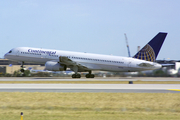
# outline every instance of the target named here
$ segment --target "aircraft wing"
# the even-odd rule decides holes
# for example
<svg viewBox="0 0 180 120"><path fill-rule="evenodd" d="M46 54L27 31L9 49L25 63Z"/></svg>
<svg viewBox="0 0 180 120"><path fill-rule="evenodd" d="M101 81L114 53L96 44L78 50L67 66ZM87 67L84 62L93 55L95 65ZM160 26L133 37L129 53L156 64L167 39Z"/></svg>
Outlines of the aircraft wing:
<svg viewBox="0 0 180 120"><path fill-rule="evenodd" d="M59 59L60 63L62 63L68 66L76 66L79 68L77 69L86 70L92 70L89 68L91 67L85 64L76 62L65 56L60 56Z"/></svg>
<svg viewBox="0 0 180 120"><path fill-rule="evenodd" d="M162 67L174 66L176 64L162 64L161 63Z"/></svg>

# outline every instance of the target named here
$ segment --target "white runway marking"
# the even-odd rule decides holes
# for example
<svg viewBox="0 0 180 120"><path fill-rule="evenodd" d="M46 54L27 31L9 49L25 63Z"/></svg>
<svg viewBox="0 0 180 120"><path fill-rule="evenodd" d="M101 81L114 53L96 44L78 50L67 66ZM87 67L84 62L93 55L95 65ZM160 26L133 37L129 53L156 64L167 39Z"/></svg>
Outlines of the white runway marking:
<svg viewBox="0 0 180 120"><path fill-rule="evenodd" d="M180 84L0 84L0 92L106 92L115 93L119 92L126 93L170 93L168 92L175 93L180 93ZM12 78L0 78L0 81L135 81L139 80L144 81L180 81L180 78L146 78L142 77L138 78L108 78L104 79L102 78L96 79L98 78L92 79L69 79L49 78L19 78L16 77Z"/></svg>

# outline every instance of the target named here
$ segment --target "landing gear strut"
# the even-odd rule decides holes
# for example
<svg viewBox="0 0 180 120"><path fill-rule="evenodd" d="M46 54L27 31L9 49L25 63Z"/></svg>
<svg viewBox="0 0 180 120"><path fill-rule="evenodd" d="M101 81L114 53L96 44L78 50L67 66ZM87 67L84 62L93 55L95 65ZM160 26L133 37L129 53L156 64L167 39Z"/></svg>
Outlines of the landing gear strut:
<svg viewBox="0 0 180 120"><path fill-rule="evenodd" d="M90 74L86 74L86 78L94 78L95 76L93 73L92 75L90 70L89 73Z"/></svg>
<svg viewBox="0 0 180 120"><path fill-rule="evenodd" d="M74 66L73 69L75 73L75 74L72 75L72 78L81 78L81 76L82 75L78 74L78 67L76 66Z"/></svg>
<svg viewBox="0 0 180 120"><path fill-rule="evenodd" d="M25 71L23 66L24 64L24 62L22 60L20 72L21 71L23 74L24 72Z"/></svg>

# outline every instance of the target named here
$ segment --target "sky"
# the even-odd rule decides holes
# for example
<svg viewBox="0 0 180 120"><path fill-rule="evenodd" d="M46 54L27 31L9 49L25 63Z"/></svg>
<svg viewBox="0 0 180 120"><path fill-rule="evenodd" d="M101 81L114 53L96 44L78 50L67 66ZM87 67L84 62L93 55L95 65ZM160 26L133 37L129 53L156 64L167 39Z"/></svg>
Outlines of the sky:
<svg viewBox="0 0 180 120"><path fill-rule="evenodd" d="M124 33L126 33L130 48L131 56L135 55L137 51L137 46L141 46L141 48L146 44L159 32L167 32L168 34L157 58L159 60L180 60L179 52L180 50L180 7L179 9L180 1L178 0L108 0L1 0L0 3L0 58L11 49L17 47L30 47L51 49L71 51L92 53L101 54L121 56L128 56Z"/></svg>

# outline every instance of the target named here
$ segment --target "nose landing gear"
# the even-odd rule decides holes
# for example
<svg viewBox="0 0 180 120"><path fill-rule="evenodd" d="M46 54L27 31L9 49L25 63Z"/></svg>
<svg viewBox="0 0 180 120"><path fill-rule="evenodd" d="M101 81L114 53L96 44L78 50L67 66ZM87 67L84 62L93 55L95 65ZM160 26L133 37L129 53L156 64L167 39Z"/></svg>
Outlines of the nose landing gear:
<svg viewBox="0 0 180 120"><path fill-rule="evenodd" d="M23 66L24 64L24 62L22 60L20 72L21 71L23 74L24 72L25 71Z"/></svg>

